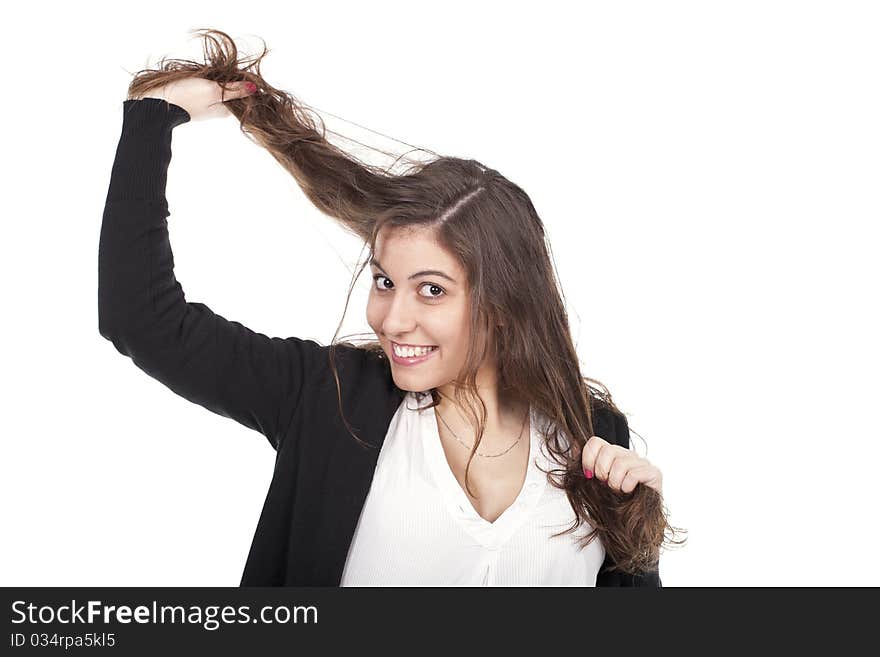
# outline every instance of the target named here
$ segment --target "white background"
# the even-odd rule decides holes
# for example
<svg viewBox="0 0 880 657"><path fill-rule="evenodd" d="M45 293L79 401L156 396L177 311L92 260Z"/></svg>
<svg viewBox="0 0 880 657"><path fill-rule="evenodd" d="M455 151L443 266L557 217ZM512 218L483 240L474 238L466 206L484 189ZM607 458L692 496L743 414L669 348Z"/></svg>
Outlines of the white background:
<svg viewBox="0 0 880 657"><path fill-rule="evenodd" d="M4 285L0 585L237 586L272 473L275 452L263 436L178 397L139 370L98 333L97 258L101 218L130 75L168 58L201 58L201 42L189 30L214 27L230 34L248 55L270 47L261 71L270 83L311 105L401 141L486 163L526 189L548 229L585 375L604 381L629 418L637 449L664 472L665 501L674 525L688 530L686 546L662 554L664 585L879 585L880 573L869 565L877 546L877 241L880 122L878 11L871 2L367 2L210 2L18 4L7 25L3 104L5 178L2 269ZM268 153L246 139L232 116L175 127L167 193L177 276L188 298L263 333L331 342L360 245L316 209ZM369 330L364 315L369 278L362 274L340 335ZM326 115L327 127L399 154L407 147Z"/></svg>

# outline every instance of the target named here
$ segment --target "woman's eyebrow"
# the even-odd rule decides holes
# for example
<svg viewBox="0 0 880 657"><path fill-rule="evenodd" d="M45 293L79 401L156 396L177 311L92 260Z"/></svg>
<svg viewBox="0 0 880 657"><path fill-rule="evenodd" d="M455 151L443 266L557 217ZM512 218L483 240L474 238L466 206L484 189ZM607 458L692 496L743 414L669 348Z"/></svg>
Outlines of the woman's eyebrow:
<svg viewBox="0 0 880 657"><path fill-rule="evenodd" d="M442 277L454 283L458 283L454 279L445 273L439 270L422 270L409 276L408 279L411 280L420 276L430 275ZM383 267L380 265L379 261L374 258L370 260L370 264L385 272Z"/></svg>

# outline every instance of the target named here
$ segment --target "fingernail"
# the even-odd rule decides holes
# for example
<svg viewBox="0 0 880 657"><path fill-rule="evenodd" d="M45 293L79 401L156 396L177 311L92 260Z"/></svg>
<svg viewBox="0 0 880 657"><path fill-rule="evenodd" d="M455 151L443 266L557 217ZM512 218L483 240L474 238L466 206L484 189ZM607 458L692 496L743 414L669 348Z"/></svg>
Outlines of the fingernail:
<svg viewBox="0 0 880 657"><path fill-rule="evenodd" d="M587 479L589 479L593 478L593 473L592 471L588 469L584 469L584 473Z"/></svg>
<svg viewBox="0 0 880 657"><path fill-rule="evenodd" d="M257 87L255 83L251 82L247 82L245 85L246 90L250 93L254 93L256 91Z"/></svg>

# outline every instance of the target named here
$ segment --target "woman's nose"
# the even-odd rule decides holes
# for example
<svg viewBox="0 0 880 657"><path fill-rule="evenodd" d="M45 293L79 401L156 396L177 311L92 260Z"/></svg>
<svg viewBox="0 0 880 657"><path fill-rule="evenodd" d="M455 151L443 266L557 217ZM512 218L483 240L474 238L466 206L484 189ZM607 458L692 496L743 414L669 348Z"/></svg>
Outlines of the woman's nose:
<svg viewBox="0 0 880 657"><path fill-rule="evenodd" d="M409 308L406 300L399 296L392 301L388 307L388 311L383 322L383 329L386 334L395 335L404 335L412 332L414 325L414 314Z"/></svg>

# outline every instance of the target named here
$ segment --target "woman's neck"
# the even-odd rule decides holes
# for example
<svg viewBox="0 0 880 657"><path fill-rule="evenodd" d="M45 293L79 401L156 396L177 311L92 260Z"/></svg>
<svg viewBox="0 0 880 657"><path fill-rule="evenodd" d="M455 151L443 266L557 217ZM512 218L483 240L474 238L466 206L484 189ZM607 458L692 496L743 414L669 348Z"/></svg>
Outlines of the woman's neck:
<svg viewBox="0 0 880 657"><path fill-rule="evenodd" d="M525 436L529 430L527 414L529 408L527 403L508 394L500 394L497 388L478 387L478 392L486 407L486 417L479 449L480 453L492 453L505 449L521 435ZM473 445L477 434L466 411L456 400L453 392L444 387L438 389L440 396L440 402L436 409L442 415L442 420L451 429L454 434L469 445ZM479 399L474 410L479 421Z"/></svg>

